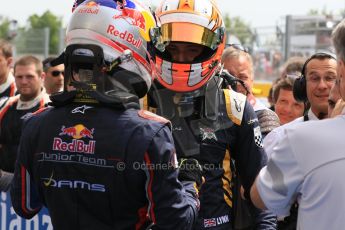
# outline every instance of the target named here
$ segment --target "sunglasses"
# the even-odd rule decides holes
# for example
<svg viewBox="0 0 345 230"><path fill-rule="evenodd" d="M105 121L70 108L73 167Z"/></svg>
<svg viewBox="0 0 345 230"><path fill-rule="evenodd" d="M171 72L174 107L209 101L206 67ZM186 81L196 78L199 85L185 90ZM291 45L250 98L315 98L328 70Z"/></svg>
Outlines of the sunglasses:
<svg viewBox="0 0 345 230"><path fill-rule="evenodd" d="M245 53L249 53L249 52L248 48L243 46L240 44L226 44L225 48L226 46L226 48L228 47L232 47L238 50L245 52Z"/></svg>
<svg viewBox="0 0 345 230"><path fill-rule="evenodd" d="M51 74L53 77L58 77L61 73L64 77L64 71L60 71L56 70L54 71L52 71Z"/></svg>

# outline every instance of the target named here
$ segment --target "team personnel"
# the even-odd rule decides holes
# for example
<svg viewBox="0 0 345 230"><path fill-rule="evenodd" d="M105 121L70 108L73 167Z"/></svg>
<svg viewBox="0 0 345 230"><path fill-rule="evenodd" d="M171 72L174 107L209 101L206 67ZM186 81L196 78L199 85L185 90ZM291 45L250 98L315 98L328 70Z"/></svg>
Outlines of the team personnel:
<svg viewBox="0 0 345 230"><path fill-rule="evenodd" d="M225 49L222 55L222 62L224 65L224 69L226 69L229 73L243 81L246 87L239 85L238 87L238 91L247 96L249 101L253 107L259 121L259 123L263 137L264 137L271 131L275 128L277 128L280 124L277 114L268 108L258 99L253 95L254 76L253 61L251 56L245 48L240 45L236 44L230 44L228 48Z"/></svg>
<svg viewBox="0 0 345 230"><path fill-rule="evenodd" d="M0 40L0 98L3 97L10 97L15 95L16 91L16 86L13 75L11 69L13 62L13 50L12 45L8 42L4 40Z"/></svg>
<svg viewBox="0 0 345 230"><path fill-rule="evenodd" d="M345 127L344 118L344 114L331 119L326 119L322 121L313 121L297 124L286 129L281 140L272 153L267 166L262 169L251 191L251 195L253 203L261 208L267 208L279 215L288 215L292 203L296 198L299 202L297 229L311 229L315 230L334 229L338 229L345 225L345 213L341 211L345 209L345 199L343 191L345 190L345 184L341 175L345 173L345 153L344 155L345 144L343 140L343 131ZM345 38L345 21L343 20L337 26L333 32L332 37L338 59L337 74L337 78L342 99L345 99L345 48L344 44ZM319 84L325 84L325 79L320 79ZM307 73L307 85L309 77Z"/></svg>
<svg viewBox="0 0 345 230"><path fill-rule="evenodd" d="M199 204L196 187L201 184L201 168L195 160L189 159L180 163L191 167L182 167L178 178L176 155L169 122L165 119L146 111L139 110L139 98L146 94L151 84L151 57L147 52L150 40L149 29L155 26L155 21L149 10L137 1L131 0L131 10L135 10L137 16L141 15L145 22L143 28L132 17L114 18L125 13L111 0L95 0L78 5L72 14L67 31L67 46L63 56L51 62L52 66L64 61L65 69L65 85L63 93L51 96L53 107L38 112L25 123L17 159L14 180L11 188L11 196L14 209L23 218L32 218L44 206L48 207L54 229L100 229L104 230L117 229L144 229L153 224L159 229L190 229L195 221ZM126 34L125 38L118 34Z"/></svg>
<svg viewBox="0 0 345 230"><path fill-rule="evenodd" d="M17 86L19 95L9 98L1 105L0 112L0 142L1 146L0 151L1 151L0 158L0 169L9 172L14 172L14 165L17 153L23 120L30 114L47 105L49 99L43 88L42 81L42 64L40 60L33 56L24 56L16 61L14 68L14 72L15 82Z"/></svg>
<svg viewBox="0 0 345 230"><path fill-rule="evenodd" d="M293 95L293 87L294 81L296 77L291 75L281 79L276 83L273 89L273 97L275 105L275 111L279 118L281 125L288 123L302 116L305 110L305 103L297 101L296 100Z"/></svg>
<svg viewBox="0 0 345 230"><path fill-rule="evenodd" d="M287 126L292 125L297 122L302 122L310 120L317 120L327 118L328 108L328 97L330 90L335 83L337 72L337 62L334 56L328 53L317 53L312 55L309 59L307 59L302 69L302 73L301 77L296 79L294 83L293 90L294 97L296 100L310 105L310 109L305 112L304 116L298 118L291 122L277 128L268 134L264 140L265 149L267 154L269 154L273 151L273 147L277 144L282 137L282 135Z"/></svg>
<svg viewBox="0 0 345 230"><path fill-rule="evenodd" d="M330 90L334 84L337 73L337 63L334 55L328 53L324 53L315 53L308 58L303 65L300 78L295 79L293 87L293 94L296 101L304 103L306 109L307 105L311 107L307 110L305 110L304 115L275 129L267 135L264 141L265 150L269 157L273 153L273 149L284 136L284 132L288 127L293 126L297 123L313 120L319 120L329 117L327 116L328 110L328 97ZM287 229L296 228L297 220L297 210L298 203L296 202L292 207L289 217L279 218L282 221L278 221L278 229L284 230Z"/></svg>
<svg viewBox="0 0 345 230"><path fill-rule="evenodd" d="M234 80L228 74L220 73L220 61L225 43L225 30L221 15L214 1L193 1L163 0L155 13L160 26L152 31L156 52L157 80L149 94L148 102L150 109L172 121L174 139L178 157L192 157L197 159L203 166L205 182L200 190L200 208L198 220L194 229L233 229L235 212L232 204L238 195L233 187L233 180L235 176L241 177L244 189L244 196L248 198L248 192L257 173L267 160L261 144L261 134L256 115L244 95L235 92L228 87ZM275 226L273 217L273 223L268 222L264 229L272 229L271 225ZM233 159L236 164L231 164Z"/></svg>
<svg viewBox="0 0 345 230"><path fill-rule="evenodd" d="M11 182L14 170L14 166L18 149L19 141L21 135L23 119L33 112L47 105L49 99L42 86L42 64L40 60L33 56L25 56L16 61L14 67L15 83L17 86L19 95L11 97L4 97L0 103L0 191L7 191Z"/></svg>
<svg viewBox="0 0 345 230"><path fill-rule="evenodd" d="M49 95L60 92L63 90L64 76L64 65L62 64L55 66L50 66L50 62L56 58L57 57L49 57L44 60L43 59L43 63L44 77L43 75L44 83L44 87L46 91L47 94Z"/></svg>

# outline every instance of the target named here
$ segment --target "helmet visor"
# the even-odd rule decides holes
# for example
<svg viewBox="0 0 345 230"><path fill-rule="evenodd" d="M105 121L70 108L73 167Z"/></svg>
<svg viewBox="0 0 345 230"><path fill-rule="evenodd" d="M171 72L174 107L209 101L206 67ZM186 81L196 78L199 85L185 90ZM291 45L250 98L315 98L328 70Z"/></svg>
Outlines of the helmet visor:
<svg viewBox="0 0 345 230"><path fill-rule="evenodd" d="M172 23L168 23L161 25L162 42L187 42L194 43L206 46L212 49L216 49L219 43L220 39L220 35L202 26L189 23L176 22Z"/></svg>

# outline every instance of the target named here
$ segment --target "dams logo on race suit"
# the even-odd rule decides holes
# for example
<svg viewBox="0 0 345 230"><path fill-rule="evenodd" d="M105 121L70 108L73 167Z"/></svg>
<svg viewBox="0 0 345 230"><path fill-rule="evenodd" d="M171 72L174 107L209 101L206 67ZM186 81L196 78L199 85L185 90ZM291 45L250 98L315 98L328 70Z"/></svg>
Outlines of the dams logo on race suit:
<svg viewBox="0 0 345 230"><path fill-rule="evenodd" d="M46 178L41 178L45 187L51 187L59 189L69 189L82 190L86 190L94 192L105 192L106 190L105 185L101 184L91 183L87 181L78 180L62 179L55 179L53 178L54 174L54 172L52 172L51 176Z"/></svg>
<svg viewBox="0 0 345 230"><path fill-rule="evenodd" d="M71 143L65 142L59 137L55 137L54 139L53 146L53 150L67 152L85 153L90 154L94 154L96 141L91 140L87 143L83 140L79 140L82 139L93 139L94 132L94 128L90 129L85 126L82 124L77 124L77 125L69 127L62 126L61 131L58 136L68 136L73 138Z"/></svg>

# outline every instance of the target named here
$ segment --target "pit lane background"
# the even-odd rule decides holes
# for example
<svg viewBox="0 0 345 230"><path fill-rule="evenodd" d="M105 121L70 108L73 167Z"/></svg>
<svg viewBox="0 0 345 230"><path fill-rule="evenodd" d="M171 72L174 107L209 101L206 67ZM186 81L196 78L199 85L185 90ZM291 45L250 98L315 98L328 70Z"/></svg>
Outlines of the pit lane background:
<svg viewBox="0 0 345 230"><path fill-rule="evenodd" d="M51 230L53 229L48 211L46 208L42 208L42 210L30 220L23 219L16 214L12 206L11 202L10 193L1 192L0 199L0 230Z"/></svg>

